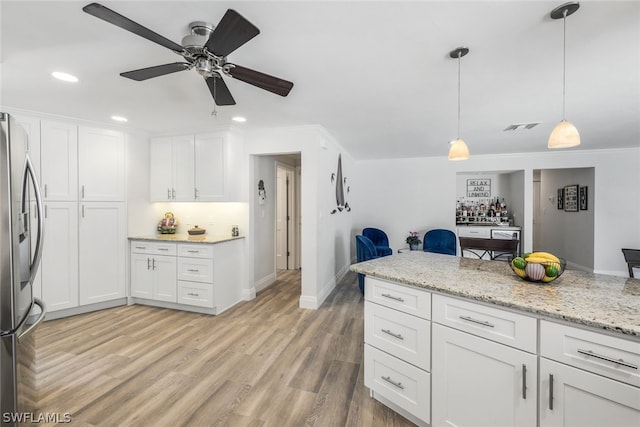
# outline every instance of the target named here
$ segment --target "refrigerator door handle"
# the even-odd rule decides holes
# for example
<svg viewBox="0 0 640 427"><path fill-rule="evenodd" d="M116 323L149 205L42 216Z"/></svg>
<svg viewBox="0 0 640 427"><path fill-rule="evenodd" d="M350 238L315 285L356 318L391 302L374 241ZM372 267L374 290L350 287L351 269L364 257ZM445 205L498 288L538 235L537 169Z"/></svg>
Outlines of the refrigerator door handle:
<svg viewBox="0 0 640 427"><path fill-rule="evenodd" d="M38 298L33 297L34 303L41 308L41 312L36 320L31 324L23 331L19 333L16 337L19 342L23 337L28 335L33 330L42 322L45 316L47 311L46 309L46 305L43 301Z"/></svg>
<svg viewBox="0 0 640 427"><path fill-rule="evenodd" d="M26 159L26 171L31 179L32 180L36 201L36 205L38 213L38 224L36 244L34 252L33 260L30 266L30 270L31 276L29 282L33 282L41 259L44 234L44 220L43 203L40 191L40 187L29 156L27 154ZM27 202L26 198L27 178L27 174L25 174L25 179L23 185L23 204Z"/></svg>

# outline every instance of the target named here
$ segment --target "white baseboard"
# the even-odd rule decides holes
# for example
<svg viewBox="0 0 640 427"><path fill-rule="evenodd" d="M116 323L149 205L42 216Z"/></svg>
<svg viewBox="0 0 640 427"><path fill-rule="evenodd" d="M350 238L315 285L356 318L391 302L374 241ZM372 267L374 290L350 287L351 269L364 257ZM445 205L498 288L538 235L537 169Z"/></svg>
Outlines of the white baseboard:
<svg viewBox="0 0 640 427"><path fill-rule="evenodd" d="M337 284L342 280L349 270L350 265L344 265L338 272L338 273L325 284L316 297L310 296L305 296L301 295L299 302L300 308L313 309L317 309L326 299L329 295L335 288Z"/></svg>
<svg viewBox="0 0 640 427"><path fill-rule="evenodd" d="M623 277L627 277L630 275L629 274L628 270L594 270L594 273L615 276ZM635 277L640 277L640 269L636 269L634 270L638 272L637 273L633 273L637 276Z"/></svg>
<svg viewBox="0 0 640 427"><path fill-rule="evenodd" d="M119 299L97 303L65 309L54 311L48 311L45 317L45 320L51 320L87 313L104 309L111 308L119 306L127 305L127 298L119 298Z"/></svg>
<svg viewBox="0 0 640 427"><path fill-rule="evenodd" d="M255 292L258 292L264 289L272 284L276 281L276 273L274 270L274 272L258 280L254 283L254 299L255 297Z"/></svg>
<svg viewBox="0 0 640 427"><path fill-rule="evenodd" d="M257 288L253 287L249 289L243 289L241 293L242 300L247 301L248 301L252 300L256 298L256 289Z"/></svg>
<svg viewBox="0 0 640 427"><path fill-rule="evenodd" d="M585 266L568 261L566 266L568 270L569 269L587 272L593 272L593 269L589 268Z"/></svg>

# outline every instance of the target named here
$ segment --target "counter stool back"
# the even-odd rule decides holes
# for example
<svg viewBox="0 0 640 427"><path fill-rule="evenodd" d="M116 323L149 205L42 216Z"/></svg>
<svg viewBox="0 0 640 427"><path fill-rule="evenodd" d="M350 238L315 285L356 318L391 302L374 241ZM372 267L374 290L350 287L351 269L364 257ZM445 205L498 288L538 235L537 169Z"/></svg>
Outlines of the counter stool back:
<svg viewBox="0 0 640 427"><path fill-rule="evenodd" d="M629 275L632 279L634 276L633 267L640 268L640 249L627 249L623 248L622 251L626 261L628 265Z"/></svg>
<svg viewBox="0 0 640 427"><path fill-rule="evenodd" d="M484 238L473 238L459 237L459 240L461 252L461 257L464 257L464 252L465 250L474 254L480 259L486 254L489 254L491 260L494 260L500 257L507 256L511 256L516 257L517 255L519 240L488 239Z"/></svg>

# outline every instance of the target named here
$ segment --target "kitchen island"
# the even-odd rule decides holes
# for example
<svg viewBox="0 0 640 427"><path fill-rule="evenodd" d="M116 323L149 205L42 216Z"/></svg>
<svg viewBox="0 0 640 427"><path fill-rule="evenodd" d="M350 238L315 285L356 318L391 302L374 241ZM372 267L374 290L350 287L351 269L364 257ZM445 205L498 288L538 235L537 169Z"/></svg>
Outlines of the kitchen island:
<svg viewBox="0 0 640 427"><path fill-rule="evenodd" d="M530 426L567 425L640 425L640 280L567 270L551 284L536 284L524 281L513 273L507 263L464 258L414 251L352 265L351 270L365 275L365 385L370 388L372 396L419 425L507 425Z"/></svg>

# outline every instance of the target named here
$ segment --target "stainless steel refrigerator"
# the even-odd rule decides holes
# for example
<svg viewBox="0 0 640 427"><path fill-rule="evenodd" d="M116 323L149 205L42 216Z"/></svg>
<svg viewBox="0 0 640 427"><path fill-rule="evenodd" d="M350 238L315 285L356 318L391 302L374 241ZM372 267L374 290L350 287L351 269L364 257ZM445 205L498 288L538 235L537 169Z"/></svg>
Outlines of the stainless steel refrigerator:
<svg viewBox="0 0 640 427"><path fill-rule="evenodd" d="M16 425L25 421L36 410L37 400L34 330L47 313L43 302L33 296L32 284L40 261L43 238L42 202L36 176L27 149L27 135L11 115L0 112L0 311L0 386L1 424L6 425ZM32 244L31 233L36 234L35 244ZM36 212L29 211L33 200Z"/></svg>

